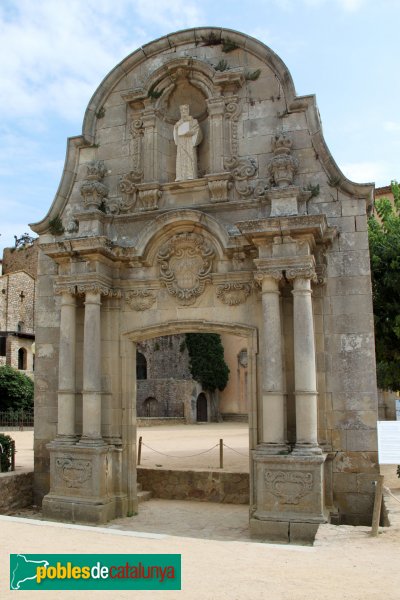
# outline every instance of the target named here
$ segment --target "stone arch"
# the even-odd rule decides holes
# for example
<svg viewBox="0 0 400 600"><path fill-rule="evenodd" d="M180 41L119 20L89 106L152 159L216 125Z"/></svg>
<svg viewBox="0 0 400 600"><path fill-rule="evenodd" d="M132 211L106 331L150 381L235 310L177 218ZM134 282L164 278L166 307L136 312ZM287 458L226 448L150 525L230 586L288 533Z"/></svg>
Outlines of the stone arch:
<svg viewBox="0 0 400 600"><path fill-rule="evenodd" d="M22 347L21 346L18 350L18 369L21 370L27 370L27 360L28 354L26 348Z"/></svg>
<svg viewBox="0 0 400 600"><path fill-rule="evenodd" d="M200 392L197 397L196 404L196 422L208 422L209 418L208 401L206 394L204 392Z"/></svg>
<svg viewBox="0 0 400 600"><path fill-rule="evenodd" d="M146 418L153 417L161 417L160 412L159 403L157 399L153 396L148 396L143 402L143 414L138 416L148 417Z"/></svg>
<svg viewBox="0 0 400 600"><path fill-rule="evenodd" d="M206 236L216 249L218 258L221 260L228 250L233 250L226 231L214 217L194 210L183 209L169 211L152 220L144 229L141 233L137 241L137 249L138 255L142 257L144 264L152 264L159 247L174 234L187 232L196 233L205 233Z"/></svg>
<svg viewBox="0 0 400 600"><path fill-rule="evenodd" d="M136 376L137 380L146 380L147 378L147 360L144 354L138 351L137 350L136 357Z"/></svg>

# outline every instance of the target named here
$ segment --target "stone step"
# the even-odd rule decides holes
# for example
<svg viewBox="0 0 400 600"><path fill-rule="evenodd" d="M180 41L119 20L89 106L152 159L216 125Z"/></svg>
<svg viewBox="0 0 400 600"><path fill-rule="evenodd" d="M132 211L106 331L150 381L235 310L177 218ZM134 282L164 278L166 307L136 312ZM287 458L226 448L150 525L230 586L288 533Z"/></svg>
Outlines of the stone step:
<svg viewBox="0 0 400 600"><path fill-rule="evenodd" d="M148 491L144 491L142 490L137 492L138 502L141 503L147 501L149 501L152 497L152 492Z"/></svg>

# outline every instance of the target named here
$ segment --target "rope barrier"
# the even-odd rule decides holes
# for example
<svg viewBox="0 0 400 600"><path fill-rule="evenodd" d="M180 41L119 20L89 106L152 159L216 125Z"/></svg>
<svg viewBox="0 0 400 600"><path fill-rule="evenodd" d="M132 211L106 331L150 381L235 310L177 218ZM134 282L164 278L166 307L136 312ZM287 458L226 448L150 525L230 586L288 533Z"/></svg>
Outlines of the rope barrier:
<svg viewBox="0 0 400 600"><path fill-rule="evenodd" d="M385 486L384 489L385 493L387 493L396 500L396 501L400 503L399 497L398 499L394 494L393 494L389 488Z"/></svg>
<svg viewBox="0 0 400 600"><path fill-rule="evenodd" d="M198 453L184 456L176 456L167 454L159 451L142 442L142 445L156 453L170 458L189 458L201 455L209 452L215 448L219 446L219 444L216 444L212 447L204 451L202 451Z"/></svg>
<svg viewBox="0 0 400 600"><path fill-rule="evenodd" d="M227 448L228 448L237 454L244 457L248 458L248 454L245 454L240 452L224 443L223 445Z"/></svg>

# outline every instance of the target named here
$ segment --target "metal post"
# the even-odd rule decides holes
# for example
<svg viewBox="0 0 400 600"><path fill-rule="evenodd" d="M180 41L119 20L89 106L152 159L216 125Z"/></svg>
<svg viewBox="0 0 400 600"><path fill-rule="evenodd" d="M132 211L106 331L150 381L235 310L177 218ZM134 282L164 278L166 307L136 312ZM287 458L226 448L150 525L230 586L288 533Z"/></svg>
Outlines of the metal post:
<svg viewBox="0 0 400 600"><path fill-rule="evenodd" d="M10 445L11 453L11 471L15 471L15 441L13 440Z"/></svg>
<svg viewBox="0 0 400 600"><path fill-rule="evenodd" d="M219 446L220 464L220 468L223 469L223 439L220 439L219 442Z"/></svg>
<svg viewBox="0 0 400 600"><path fill-rule="evenodd" d="M140 436L139 439L138 448L138 452L137 465L139 466L141 462L142 443L142 436Z"/></svg>
<svg viewBox="0 0 400 600"><path fill-rule="evenodd" d="M377 536L378 534L379 524L381 511L383 491L383 484L384 476L379 474L376 486L374 506L373 509L373 514L371 532L371 536Z"/></svg>

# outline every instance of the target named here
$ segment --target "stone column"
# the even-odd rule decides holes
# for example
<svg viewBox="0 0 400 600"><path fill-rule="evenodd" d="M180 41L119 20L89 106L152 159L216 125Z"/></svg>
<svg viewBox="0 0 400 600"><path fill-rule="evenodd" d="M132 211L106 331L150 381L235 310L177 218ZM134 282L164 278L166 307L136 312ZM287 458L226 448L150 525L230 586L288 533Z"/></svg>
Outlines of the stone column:
<svg viewBox="0 0 400 600"><path fill-rule="evenodd" d="M307 276L300 274L301 276L289 277L294 279L292 292L293 296L294 347L295 381L296 413L296 445L293 453L302 454L319 454L323 451L318 445L318 424L317 415L318 411L316 377L316 364L312 299L311 282L310 278L315 277L315 273Z"/></svg>
<svg viewBox="0 0 400 600"><path fill-rule="evenodd" d="M73 290L60 290L61 298L60 330L59 349L59 368L58 401L57 443L62 444L76 443L77 438L75 431L75 395L76 391L75 382L76 333L76 299L73 294Z"/></svg>
<svg viewBox="0 0 400 600"><path fill-rule="evenodd" d="M79 444L92 446L105 444L101 435L101 291L94 288L85 292L85 298L84 335L83 354L83 418L82 437Z"/></svg>
<svg viewBox="0 0 400 600"><path fill-rule="evenodd" d="M224 154L224 123L225 103L224 99L219 98L215 99L209 99L207 102L210 119L209 141L210 163L210 173L222 173L224 170L223 160Z"/></svg>
<svg viewBox="0 0 400 600"><path fill-rule="evenodd" d="M156 119L155 110L152 108L146 108L143 114L144 140L143 159L144 182L153 182L158 179L157 172L158 174L157 167L158 163L157 148Z"/></svg>
<svg viewBox="0 0 400 600"><path fill-rule="evenodd" d="M285 403L283 369L282 352L282 338L279 281L282 277L282 272L278 270L270 273L260 272L255 277L261 282L262 288L263 328L262 336L263 358L261 366L262 378L263 425L262 430L262 443L268 453L274 454L287 450L285 419Z"/></svg>

